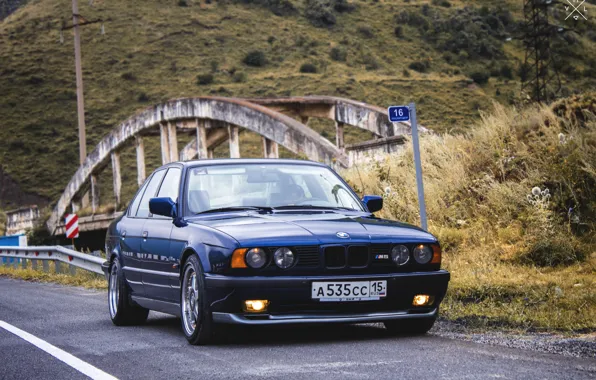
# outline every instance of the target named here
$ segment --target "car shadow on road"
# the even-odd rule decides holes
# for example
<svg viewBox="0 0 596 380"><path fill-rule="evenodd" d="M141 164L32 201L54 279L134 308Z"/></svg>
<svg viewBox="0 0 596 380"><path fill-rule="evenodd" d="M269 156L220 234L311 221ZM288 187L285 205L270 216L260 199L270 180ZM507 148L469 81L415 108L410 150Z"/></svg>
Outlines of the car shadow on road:
<svg viewBox="0 0 596 380"><path fill-rule="evenodd" d="M276 344L281 345L322 343L398 339L406 341L415 337L406 334L398 336L389 334L382 324L342 324L310 325L262 326L240 326L221 324L217 329L215 345L236 346L252 346ZM147 322L144 327L166 332L180 336L180 339L184 339L180 319L162 314L154 314ZM430 339L430 335L426 337L416 336L416 339L426 338Z"/></svg>

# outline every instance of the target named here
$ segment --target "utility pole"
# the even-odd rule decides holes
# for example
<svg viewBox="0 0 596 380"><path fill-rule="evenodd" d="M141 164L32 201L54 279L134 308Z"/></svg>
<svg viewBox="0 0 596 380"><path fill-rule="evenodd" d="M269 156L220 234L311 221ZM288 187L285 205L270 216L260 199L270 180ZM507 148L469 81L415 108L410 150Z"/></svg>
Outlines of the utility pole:
<svg viewBox="0 0 596 380"><path fill-rule="evenodd" d="M86 149L86 128L85 121L84 98L81 57L80 34L79 17L78 0L72 0L72 5L74 36L75 65L76 79L77 106L78 120L79 148L80 164L83 164L87 156ZM83 201L83 203L88 203L88 199L87 202ZM84 198L89 198L86 195Z"/></svg>
<svg viewBox="0 0 596 380"><path fill-rule="evenodd" d="M72 25L68 26L64 25L61 30L61 42L62 40L62 31L69 29L74 29L74 41L75 63L76 85L78 124L79 146L79 159L81 166L87 157L86 142L86 129L85 120L84 97L84 91L82 71L81 46L80 27L85 25L102 22L102 19L91 20L89 21L80 15L78 5L78 0L72 0ZM85 193L81 200L81 208L85 208L89 203L89 194ZM103 35L104 29L102 23L101 32ZM91 186L95 186L92 182Z"/></svg>

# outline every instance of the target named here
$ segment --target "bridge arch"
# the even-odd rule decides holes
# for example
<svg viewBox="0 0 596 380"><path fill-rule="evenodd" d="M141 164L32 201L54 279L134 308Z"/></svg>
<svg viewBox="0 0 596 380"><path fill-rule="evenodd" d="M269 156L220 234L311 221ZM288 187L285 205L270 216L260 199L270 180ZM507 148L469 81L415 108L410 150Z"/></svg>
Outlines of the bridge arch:
<svg viewBox="0 0 596 380"><path fill-rule="evenodd" d="M173 100L152 106L138 113L122 123L101 140L72 177L54 208L47 222L48 230L53 234L58 226L63 215L76 197L90 187L92 195L92 206L95 206L94 189L96 182L95 175L109 164L110 159L112 165L116 205L120 204L120 166L119 151L124 148L127 142L135 137L137 152L138 182L140 185L145 178L143 132L158 127L161 141L163 163L175 161L181 156L185 159L189 159L187 150L188 146L178 155L176 131L180 129L195 129L197 134L195 141L189 144L200 158L208 158L213 147L228 139L230 143L230 154L232 158L239 157L238 140L238 127L252 131L262 136L266 157L276 157L278 144L295 153L305 155L308 159L348 167L347 157L342 150L310 128L288 116L264 106L241 99L214 97L197 97Z"/></svg>

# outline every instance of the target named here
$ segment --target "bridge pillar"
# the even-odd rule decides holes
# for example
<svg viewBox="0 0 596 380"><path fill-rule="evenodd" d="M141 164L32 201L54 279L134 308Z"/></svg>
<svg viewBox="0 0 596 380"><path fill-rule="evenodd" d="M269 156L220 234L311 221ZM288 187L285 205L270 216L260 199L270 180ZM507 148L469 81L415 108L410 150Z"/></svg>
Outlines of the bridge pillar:
<svg viewBox="0 0 596 380"><path fill-rule="evenodd" d="M343 151L345 150L344 137L344 123L336 121L335 123L336 125L336 146Z"/></svg>
<svg viewBox="0 0 596 380"><path fill-rule="evenodd" d="M178 160L178 145L177 136L176 123L174 122L168 122L167 126L168 128L168 132L169 154L170 152L169 162L173 162Z"/></svg>
<svg viewBox="0 0 596 380"><path fill-rule="evenodd" d="M170 149L168 128L165 124L160 124L160 139L162 158L162 164L166 164L170 162Z"/></svg>
<svg viewBox="0 0 596 380"><path fill-rule="evenodd" d="M209 148L207 152L208 152L207 157L209 159L213 159L214 157L214 149L210 148Z"/></svg>
<svg viewBox="0 0 596 380"><path fill-rule="evenodd" d="M239 141L239 128L237 127L232 125L228 125L229 138L229 142L230 158L240 158Z"/></svg>
<svg viewBox="0 0 596 380"><path fill-rule="evenodd" d="M100 203L100 200L99 187L97 183L97 179L96 175L91 175L90 179L91 197L91 201L92 213L95 214L95 213L99 207Z"/></svg>
<svg viewBox="0 0 596 380"><path fill-rule="evenodd" d="M121 194L121 179L120 160L120 156L119 152L115 151L111 153L111 159L113 174L113 187L115 199L115 206L116 212L120 206Z"/></svg>
<svg viewBox="0 0 596 380"><path fill-rule="evenodd" d="M197 157L199 160L208 158L207 137L206 128L206 124L204 119L200 120L196 118L196 129L197 151Z"/></svg>
<svg viewBox="0 0 596 380"><path fill-rule="evenodd" d="M146 177L145 159L144 146L144 142L142 136L137 135L135 138L136 157L137 163L137 182L139 187L142 185Z"/></svg>
<svg viewBox="0 0 596 380"><path fill-rule="evenodd" d="M264 158L279 158L279 153L278 144L275 142L267 138L263 137L262 139L263 145L263 150Z"/></svg>

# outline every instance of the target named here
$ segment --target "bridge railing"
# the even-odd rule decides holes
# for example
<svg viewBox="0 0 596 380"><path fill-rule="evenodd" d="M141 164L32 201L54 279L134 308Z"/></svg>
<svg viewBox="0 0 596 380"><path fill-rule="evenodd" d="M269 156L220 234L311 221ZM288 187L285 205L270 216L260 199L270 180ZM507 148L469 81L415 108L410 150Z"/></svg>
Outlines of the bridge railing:
<svg viewBox="0 0 596 380"><path fill-rule="evenodd" d="M37 269L38 262L42 263L44 271L49 271L49 261L55 262L55 269L57 273L62 273L62 268L61 263L69 264L71 274L74 274L75 267L99 274L104 274L102 270L101 265L106 259L59 246L42 246L22 247L0 246L0 265L12 266L16 269L20 264L23 268L27 268L27 262L31 261L32 268Z"/></svg>

